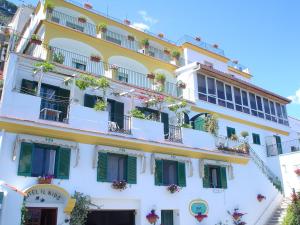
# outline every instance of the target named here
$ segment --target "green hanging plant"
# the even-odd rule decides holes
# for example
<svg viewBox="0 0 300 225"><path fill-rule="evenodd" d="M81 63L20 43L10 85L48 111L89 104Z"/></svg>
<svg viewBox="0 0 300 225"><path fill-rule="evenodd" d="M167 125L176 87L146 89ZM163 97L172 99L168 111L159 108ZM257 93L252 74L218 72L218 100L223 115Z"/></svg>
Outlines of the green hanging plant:
<svg viewBox="0 0 300 225"><path fill-rule="evenodd" d="M76 85L80 90L84 90L88 88L89 87L97 89L101 89L104 91L109 87L110 87L109 81L104 77L101 77L99 78L88 75L82 74L76 80Z"/></svg>
<svg viewBox="0 0 300 225"><path fill-rule="evenodd" d="M214 114L212 115L210 115L205 118L204 127L205 131L210 133L214 135L215 136L219 135L218 134L219 127L218 123L218 119L216 115Z"/></svg>
<svg viewBox="0 0 300 225"><path fill-rule="evenodd" d="M47 61L42 61L44 62L39 62L34 64L34 68L35 67L33 70L35 73L41 70L41 71L47 73L45 72L50 72L54 70L55 66L49 62Z"/></svg>
<svg viewBox="0 0 300 225"><path fill-rule="evenodd" d="M71 197L77 200L76 201L75 206L71 214L70 219L70 225L81 225L86 223L86 221L89 211L89 206L91 205L91 201L89 196L85 195L84 194L79 192L75 192L75 194Z"/></svg>

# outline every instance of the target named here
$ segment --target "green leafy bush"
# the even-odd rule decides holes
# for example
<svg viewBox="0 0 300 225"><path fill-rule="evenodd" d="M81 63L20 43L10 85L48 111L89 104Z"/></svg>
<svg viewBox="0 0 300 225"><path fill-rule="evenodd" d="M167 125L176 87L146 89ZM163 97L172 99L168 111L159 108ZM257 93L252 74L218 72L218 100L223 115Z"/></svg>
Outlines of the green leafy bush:
<svg viewBox="0 0 300 225"><path fill-rule="evenodd" d="M172 57L178 60L180 57L181 53L178 51L173 51L172 53Z"/></svg>
<svg viewBox="0 0 300 225"><path fill-rule="evenodd" d="M103 101L104 100L101 100L97 101L94 107L95 110L98 111L105 111L107 107L107 102Z"/></svg>
<svg viewBox="0 0 300 225"><path fill-rule="evenodd" d="M35 73L36 72L40 70L42 70L44 72L50 72L54 70L55 66L49 62L45 61L37 63L34 64L34 66L36 68L33 69Z"/></svg>
<svg viewBox="0 0 300 225"><path fill-rule="evenodd" d="M70 221L70 225L81 225L86 223L86 220L88 215L91 202L90 197L85 195L84 194L79 192L75 192L75 194L71 197L76 199L76 203L74 208L71 214Z"/></svg>
<svg viewBox="0 0 300 225"><path fill-rule="evenodd" d="M293 193L292 196L292 204L288 207L286 216L285 217L283 221L282 225L300 225L300 194Z"/></svg>
<svg viewBox="0 0 300 225"><path fill-rule="evenodd" d="M137 109L134 109L130 111L130 115L135 118L144 119L146 119L146 117L144 113Z"/></svg>

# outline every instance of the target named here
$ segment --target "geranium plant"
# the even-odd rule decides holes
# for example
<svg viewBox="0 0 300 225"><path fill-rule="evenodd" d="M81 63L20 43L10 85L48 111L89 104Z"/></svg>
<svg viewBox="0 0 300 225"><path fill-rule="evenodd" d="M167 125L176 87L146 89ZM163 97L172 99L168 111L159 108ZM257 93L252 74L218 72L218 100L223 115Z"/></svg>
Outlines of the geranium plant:
<svg viewBox="0 0 300 225"><path fill-rule="evenodd" d="M194 217L200 222L203 222L201 221L209 216L199 213Z"/></svg>
<svg viewBox="0 0 300 225"><path fill-rule="evenodd" d="M242 220L242 219L245 214L246 213L242 213L238 211L240 210L237 208L235 208L233 212L228 211L228 213L231 217L234 225L244 225L247 223Z"/></svg>
<svg viewBox="0 0 300 225"><path fill-rule="evenodd" d="M155 210L151 210L151 211L146 217L146 218L150 224L156 224L156 223L159 218L159 217L155 212Z"/></svg>
<svg viewBox="0 0 300 225"><path fill-rule="evenodd" d="M107 31L107 24L105 23L99 23L97 27L99 33L101 30L102 33L106 33Z"/></svg>
<svg viewBox="0 0 300 225"><path fill-rule="evenodd" d="M40 45L42 44L41 38L36 34L32 34L30 41L30 43Z"/></svg>
<svg viewBox="0 0 300 225"><path fill-rule="evenodd" d="M99 55L94 55L94 54L90 56L91 61L96 62L100 62L101 58Z"/></svg>
<svg viewBox="0 0 300 225"><path fill-rule="evenodd" d="M168 186L167 189L171 194L172 192L172 194L180 191L181 189L178 185L174 184L172 184Z"/></svg>
<svg viewBox="0 0 300 225"><path fill-rule="evenodd" d="M88 3L84 3L84 8L88 9L92 9L93 8L92 4Z"/></svg>
<svg viewBox="0 0 300 225"><path fill-rule="evenodd" d="M144 39L141 41L141 45L145 48L149 48L150 42L149 44L149 39Z"/></svg>
<svg viewBox="0 0 300 225"><path fill-rule="evenodd" d="M258 194L257 196L257 200L260 202L266 199L266 197L261 194Z"/></svg>
<svg viewBox="0 0 300 225"><path fill-rule="evenodd" d="M294 171L299 177L300 175L300 168L298 168Z"/></svg>
<svg viewBox="0 0 300 225"><path fill-rule="evenodd" d="M52 183L52 179L55 177L52 175L46 175L48 176L38 177L38 184L51 184Z"/></svg>
<svg viewBox="0 0 300 225"><path fill-rule="evenodd" d="M79 17L78 20L78 22L82 23L86 23L86 21L87 21L85 17Z"/></svg>
<svg viewBox="0 0 300 225"><path fill-rule="evenodd" d="M113 181L112 186L112 188L118 190L122 191L126 189L127 187L127 182L124 180L120 181Z"/></svg>

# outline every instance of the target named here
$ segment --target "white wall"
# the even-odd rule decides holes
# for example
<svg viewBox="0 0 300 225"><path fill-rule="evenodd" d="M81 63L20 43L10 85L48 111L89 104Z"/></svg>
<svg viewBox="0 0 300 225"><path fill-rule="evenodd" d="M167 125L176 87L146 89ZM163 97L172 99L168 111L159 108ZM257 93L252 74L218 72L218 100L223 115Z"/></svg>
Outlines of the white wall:
<svg viewBox="0 0 300 225"><path fill-rule="evenodd" d="M136 221L136 225L147 225L148 223L145 218L152 208L156 209L158 214L161 209L172 209L178 211L178 224L184 225L186 224L195 225L199 223L190 215L188 207L192 200L201 198L209 203L209 211L208 218L201 223L205 225L212 225L222 220L229 219L227 211L239 207L241 211L247 213L244 220L249 224L254 224L271 201L279 194L269 181L260 171L251 160L248 165L233 165L234 171L234 180L228 180L228 187L225 191L219 190L206 189L202 187L202 181L199 176L198 167L198 159L192 159L195 174L191 177L187 177L187 187L183 188L179 193L171 194L167 192L166 187L158 186L154 186L154 176L150 171L150 153L145 153L147 165L145 173L141 173L141 159L137 159L137 184L128 186L130 187L122 192L113 190L110 183L100 183L96 181L96 169L93 168L93 158L95 157L94 146L86 144L80 144L80 158L79 165L74 168L76 152L72 151L71 157L70 180L59 180L55 179L53 183L65 189L72 195L75 190L91 196L93 201L103 209L137 209ZM19 156L19 149L17 152L17 158L14 162L12 159L12 150L16 135L11 133L5 133L5 139L0 157L0 177L8 183L17 187L22 190L28 188L36 183L36 178L24 177L17 176L17 172ZM22 200L19 195L10 191L6 197L3 212L2 224L18 225L20 217L20 205ZM266 201L259 203L256 198L258 194L262 194L267 197ZM65 216L60 213L58 224L60 224ZM106 150L110 147L102 147Z"/></svg>

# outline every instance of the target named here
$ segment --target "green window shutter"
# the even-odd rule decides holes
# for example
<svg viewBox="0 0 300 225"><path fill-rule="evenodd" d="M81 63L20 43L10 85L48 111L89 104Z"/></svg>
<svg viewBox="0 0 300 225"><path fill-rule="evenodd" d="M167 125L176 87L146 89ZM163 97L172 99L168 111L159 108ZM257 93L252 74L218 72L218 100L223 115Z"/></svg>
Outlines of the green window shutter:
<svg viewBox="0 0 300 225"><path fill-rule="evenodd" d="M205 131L204 127L205 121L205 119L199 116L194 122L195 131L196 130Z"/></svg>
<svg viewBox="0 0 300 225"><path fill-rule="evenodd" d="M226 167L220 167L221 184L221 186L223 189L227 189L227 178L226 171Z"/></svg>
<svg viewBox="0 0 300 225"><path fill-rule="evenodd" d="M0 205L2 205L4 197L4 192L0 192Z"/></svg>
<svg viewBox="0 0 300 225"><path fill-rule="evenodd" d="M21 176L31 176L31 170L32 158L32 154L34 146L34 144L30 143L22 142L21 145L20 156L18 170L18 175Z"/></svg>
<svg viewBox="0 0 300 225"><path fill-rule="evenodd" d="M179 162L178 163L178 185L181 187L186 187L186 176L185 163Z"/></svg>
<svg viewBox="0 0 300 225"><path fill-rule="evenodd" d="M85 107L94 108L95 104L97 100L97 97L94 95L85 94L84 97L84 105Z"/></svg>
<svg viewBox="0 0 300 225"><path fill-rule="evenodd" d="M58 110L62 112L59 116L59 121L64 121L68 116L68 110L70 98L70 91L66 89L58 88L58 90L56 92L56 98L60 104L58 106Z"/></svg>
<svg viewBox="0 0 300 225"><path fill-rule="evenodd" d="M155 185L159 186L163 185L163 161L161 160L155 160Z"/></svg>
<svg viewBox="0 0 300 225"><path fill-rule="evenodd" d="M210 182L209 171L209 167L208 165L204 165L204 173L203 184L203 188L210 188Z"/></svg>
<svg viewBox="0 0 300 225"><path fill-rule="evenodd" d="M235 128L227 127L227 136L229 139L232 135L236 134Z"/></svg>
<svg viewBox="0 0 300 225"><path fill-rule="evenodd" d="M174 220L173 215L173 210L162 210L161 213L161 224L166 225L173 225L174 223L173 218Z"/></svg>
<svg viewBox="0 0 300 225"><path fill-rule="evenodd" d="M169 132L169 117L168 113L161 112L161 121L164 125L164 132L165 138L168 138Z"/></svg>
<svg viewBox="0 0 300 225"><path fill-rule="evenodd" d="M100 153L99 151L98 155L98 159L97 176L97 181L100 182L106 182L107 180L107 153Z"/></svg>
<svg viewBox="0 0 300 225"><path fill-rule="evenodd" d="M137 159L136 157L128 156L127 159L127 182L130 184L136 184L137 182Z"/></svg>
<svg viewBox="0 0 300 225"><path fill-rule="evenodd" d="M71 149L67 148L60 147L57 151L56 154L55 177L59 179L69 179L70 163Z"/></svg>
<svg viewBox="0 0 300 225"><path fill-rule="evenodd" d="M261 144L260 140L260 136L257 134L253 133L252 135L253 139L253 143L259 145Z"/></svg>

